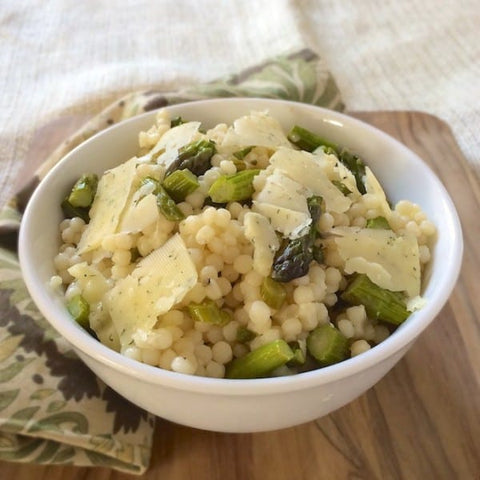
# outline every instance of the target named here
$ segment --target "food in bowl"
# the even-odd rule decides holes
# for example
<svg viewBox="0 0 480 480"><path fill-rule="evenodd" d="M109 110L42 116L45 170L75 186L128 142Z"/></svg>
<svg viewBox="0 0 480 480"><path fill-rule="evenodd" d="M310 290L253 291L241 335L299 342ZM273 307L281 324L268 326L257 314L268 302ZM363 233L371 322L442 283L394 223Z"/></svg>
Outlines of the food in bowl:
<svg viewBox="0 0 480 480"><path fill-rule="evenodd" d="M253 378L291 374L328 366L360 354L385 340L413 311L422 308L421 288L423 272L430 259L436 228L419 206L405 199L392 206L366 160L296 124L287 132L269 112L257 111L204 131L200 122L171 118L168 110L160 110L152 127L139 133L139 154L98 177L88 172L77 181L63 203L66 218L60 225L62 244L54 261L57 272L50 283L65 290L65 297L70 313L105 345L133 359L179 373L222 378Z"/></svg>

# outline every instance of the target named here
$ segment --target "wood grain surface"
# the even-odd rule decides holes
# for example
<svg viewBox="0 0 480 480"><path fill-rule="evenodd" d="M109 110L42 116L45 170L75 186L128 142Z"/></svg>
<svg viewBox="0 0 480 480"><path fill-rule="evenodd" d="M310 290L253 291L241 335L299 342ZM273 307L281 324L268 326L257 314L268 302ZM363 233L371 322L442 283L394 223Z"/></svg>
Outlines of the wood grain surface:
<svg viewBox="0 0 480 480"><path fill-rule="evenodd" d="M351 114L377 126L399 139L429 163L448 189L457 207L464 229L465 253L460 279L449 301L433 324L425 331L403 359L378 384L352 403L325 417L301 426L274 432L249 434L230 434L206 432L177 425L158 419L151 466L143 477L147 480L212 480L216 479L243 480L363 479L370 480L480 480L480 282L478 276L480 265L480 181L461 154L447 124L430 115L416 112L359 112ZM35 480L120 480L138 477L103 468L89 468L27 465L0 462L0 479ZM70 119L44 129L36 139L32 149L37 159L43 157L65 135L80 123L80 119Z"/></svg>

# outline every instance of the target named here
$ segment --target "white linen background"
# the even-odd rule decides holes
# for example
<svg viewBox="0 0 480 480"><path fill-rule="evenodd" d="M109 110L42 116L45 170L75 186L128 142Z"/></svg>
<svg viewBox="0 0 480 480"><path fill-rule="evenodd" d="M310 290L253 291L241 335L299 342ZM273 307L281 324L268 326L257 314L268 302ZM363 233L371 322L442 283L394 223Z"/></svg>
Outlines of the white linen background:
<svg viewBox="0 0 480 480"><path fill-rule="evenodd" d="M24 161L34 132L54 120L73 114L94 115L111 102L131 91L153 88L167 90L211 80L241 70L271 57L309 46L325 59L336 80L349 110L420 110L436 115L449 123L467 159L480 170L480 2L476 0L384 0L263 0L224 1L216 0L125 0L119 1L97 0L0 0L0 207L13 192L13 182Z"/></svg>

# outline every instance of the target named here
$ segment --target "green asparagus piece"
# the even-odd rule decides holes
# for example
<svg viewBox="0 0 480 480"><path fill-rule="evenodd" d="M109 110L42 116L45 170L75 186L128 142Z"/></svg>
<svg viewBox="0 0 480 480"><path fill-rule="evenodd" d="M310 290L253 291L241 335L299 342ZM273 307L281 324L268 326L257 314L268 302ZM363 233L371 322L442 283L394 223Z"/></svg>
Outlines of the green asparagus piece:
<svg viewBox="0 0 480 480"><path fill-rule="evenodd" d="M284 340L280 339L264 345L249 353L242 357L234 359L227 367L226 372L226 378L235 379L244 379L261 378L266 376L274 370L292 360L294 354L288 345Z"/></svg>
<svg viewBox="0 0 480 480"><path fill-rule="evenodd" d="M181 116L177 116L172 119L170 123L170 127L173 128L182 124L185 123L185 122Z"/></svg>
<svg viewBox="0 0 480 480"><path fill-rule="evenodd" d="M311 152L315 150L319 147L327 147L331 149L336 152L336 145L323 138L303 127L296 125L290 130L287 136L288 140L301 149L306 151Z"/></svg>
<svg viewBox="0 0 480 480"><path fill-rule="evenodd" d="M253 184L253 178L261 171L257 169L251 169L238 172L232 175L227 175L219 177L211 186L208 193L214 203L225 203L233 201L241 201L250 199L254 191Z"/></svg>
<svg viewBox="0 0 480 480"><path fill-rule="evenodd" d="M332 180L332 183L339 189L342 194L346 196L353 192L342 182L337 180Z"/></svg>
<svg viewBox="0 0 480 480"><path fill-rule="evenodd" d="M313 330L307 337L307 351L323 366L328 366L340 362L348 357L348 339L336 328L328 322L327 324L323 324Z"/></svg>
<svg viewBox="0 0 480 480"><path fill-rule="evenodd" d="M322 246L318 245L313 245L312 249L313 259L319 264L323 264L325 260L325 256L324 251Z"/></svg>
<svg viewBox="0 0 480 480"><path fill-rule="evenodd" d="M157 205L160 211L168 220L173 221L182 221L185 217L183 213L177 206L174 200L170 196L162 185L155 178L149 177L145 177L141 183L142 185L151 184L152 186L152 192L156 197L157 201Z"/></svg>
<svg viewBox="0 0 480 480"><path fill-rule="evenodd" d="M202 139L186 145L179 149L177 157L168 168L166 172L166 176L170 175L173 171L187 169L191 171L194 175L198 176L202 175L211 168L211 157L215 154L216 150L214 142Z"/></svg>
<svg viewBox="0 0 480 480"><path fill-rule="evenodd" d="M162 214L170 221L182 221L185 217L183 213L177 206L172 198L168 194L164 188L160 184L157 193L157 205Z"/></svg>
<svg viewBox="0 0 480 480"><path fill-rule="evenodd" d="M90 219L89 214L89 208L81 207L74 207L68 202L68 198L66 198L61 202L61 207L65 218L71 218L78 217L83 219L85 223L88 223Z"/></svg>
<svg viewBox="0 0 480 480"><path fill-rule="evenodd" d="M348 285L345 291L341 294L341 298L348 303L354 305L364 305L369 318L376 319L395 325L399 325L407 319L410 313L406 308L406 304L402 299L400 294L380 287L374 283L364 274L357 274L354 278Z"/></svg>
<svg viewBox="0 0 480 480"><path fill-rule="evenodd" d="M294 341L296 342L290 342L289 345L294 355L292 359L288 363L288 365L293 366L299 366L304 364L306 360L306 357L305 352L301 347L298 341Z"/></svg>
<svg viewBox="0 0 480 480"><path fill-rule="evenodd" d="M83 174L74 185L68 195L61 204L63 212L66 218L80 217L87 222L89 221L89 217L88 213L95 196L98 184L98 176L94 174Z"/></svg>
<svg viewBox="0 0 480 480"><path fill-rule="evenodd" d="M382 216L381 216L376 217L371 219L368 219L366 223L366 228L379 229L387 229L391 230L391 228L386 218Z"/></svg>
<svg viewBox="0 0 480 480"><path fill-rule="evenodd" d="M222 326L227 324L231 320L231 316L228 312L219 308L217 304L213 301L208 300L200 304L196 304L192 303L188 305L188 309L191 317L196 321L204 322L216 325Z"/></svg>
<svg viewBox="0 0 480 480"><path fill-rule="evenodd" d="M322 197L318 196L313 196L307 199L307 203L312 220L311 226L308 232L301 237L289 241L285 247L274 260L272 267L272 279L281 282L287 282L296 278L301 277L307 274L309 269L310 264L315 258L319 258L320 253L315 245L317 234L316 225L321 214Z"/></svg>
<svg viewBox="0 0 480 480"><path fill-rule="evenodd" d="M278 310L283 304L285 300L287 293L285 287L280 283L274 280L270 277L265 277L261 285L260 292L261 297L264 302L269 306L274 309Z"/></svg>
<svg viewBox="0 0 480 480"><path fill-rule="evenodd" d="M245 157L250 153L253 148L253 146L249 146L242 149L233 153L234 157L238 159L239 160L244 160Z"/></svg>
<svg viewBox="0 0 480 480"><path fill-rule="evenodd" d="M246 327L242 325L238 327L236 335L236 340L241 343L246 343L254 339L256 335L256 333Z"/></svg>
<svg viewBox="0 0 480 480"><path fill-rule="evenodd" d="M84 328L87 329L89 328L89 321L90 307L87 301L80 294L74 296L68 301L67 305L67 309L77 323Z"/></svg>
<svg viewBox="0 0 480 480"><path fill-rule="evenodd" d="M363 161L356 155L352 153L346 149L342 149L338 157L341 163L345 165L350 171L354 175L356 183L358 189L361 194L366 194L366 188L363 179L365 175L365 165Z"/></svg>
<svg viewBox="0 0 480 480"><path fill-rule="evenodd" d="M247 169L247 164L242 160L240 160L235 158L232 160L236 168L236 171L239 172Z"/></svg>
<svg viewBox="0 0 480 480"><path fill-rule="evenodd" d="M164 179L163 186L164 188L170 196L175 202L183 202L187 196L199 187L199 183L197 178L189 169L184 169L182 170L177 170Z"/></svg>
<svg viewBox="0 0 480 480"><path fill-rule="evenodd" d="M98 176L95 174L83 174L79 179L74 185L68 197L69 203L74 207L90 207L92 204L94 199L98 184Z"/></svg>

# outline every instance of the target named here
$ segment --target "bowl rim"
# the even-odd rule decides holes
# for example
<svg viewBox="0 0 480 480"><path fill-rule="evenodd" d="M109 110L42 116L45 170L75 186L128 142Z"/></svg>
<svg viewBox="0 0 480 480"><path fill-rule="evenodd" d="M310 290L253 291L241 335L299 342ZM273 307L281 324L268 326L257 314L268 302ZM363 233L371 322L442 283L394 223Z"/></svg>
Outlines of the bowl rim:
<svg viewBox="0 0 480 480"><path fill-rule="evenodd" d="M159 108L117 123L96 134L65 155L45 176L35 190L25 209L19 232L19 257L22 274L29 293L40 311L55 330L65 338L77 352L120 373L131 376L133 370L138 379L152 384L156 384L175 389L207 394L226 395L269 395L281 392L294 391L332 382L357 374L409 347L420 334L433 320L448 300L460 273L463 250L463 241L461 224L452 199L440 180L430 167L415 153L398 140L379 129L350 115L314 105L286 100L236 97L198 100L163 107L173 112L188 108L218 107L236 103L253 104L250 109L261 108L268 109L268 105L286 105L322 116L324 122L338 124L342 127L348 125L368 131L390 143L403 154L413 157L429 178L442 193L446 208L450 215L448 219L452 245L444 274L447 280L441 279L441 284L434 294L437 301L428 302L422 309L416 312L391 336L367 352L334 365L289 376L257 379L221 379L181 374L138 362L112 350L95 339L73 322L67 322L66 308L62 316L51 315L52 300L46 289L35 282L36 272L31 262L28 240L31 236L28 219L34 212L36 203L48 188L49 179L55 176L58 170L88 144L96 142L113 130L132 123L138 123L147 117L154 117Z"/></svg>

